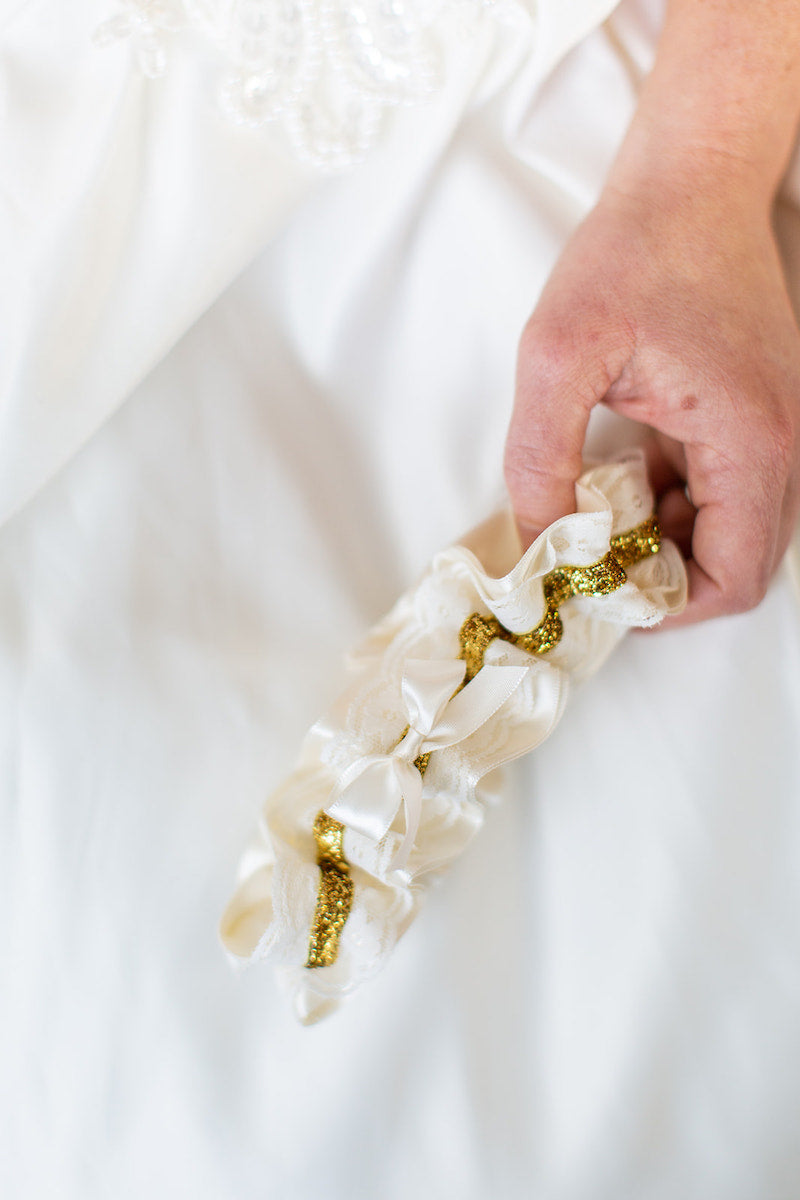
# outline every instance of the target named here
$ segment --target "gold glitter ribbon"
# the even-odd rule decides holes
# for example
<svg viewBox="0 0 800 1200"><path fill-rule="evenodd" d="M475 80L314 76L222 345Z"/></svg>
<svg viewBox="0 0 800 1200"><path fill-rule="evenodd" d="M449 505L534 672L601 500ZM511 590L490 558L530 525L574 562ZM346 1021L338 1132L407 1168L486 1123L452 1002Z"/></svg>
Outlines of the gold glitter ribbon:
<svg viewBox="0 0 800 1200"><path fill-rule="evenodd" d="M515 634L504 627L496 617L474 613L464 621L459 632L460 656L466 663L465 683L471 680L483 666L485 651L493 640L500 638L534 655L543 655L555 647L563 636L563 625L559 612L560 607L572 597L578 595L603 596L618 590L626 581L626 568L657 553L661 544L660 530L655 515L636 527L611 539L609 551L598 562L585 566L561 566L548 573L542 580L546 612L537 626L528 632ZM349 865L343 851L344 825L320 811L315 819L313 831L317 849L317 862L321 874L310 938L306 968L330 966L336 961L341 933L351 910L354 888ZM424 776L430 753L419 756L415 764Z"/></svg>
<svg viewBox="0 0 800 1200"><path fill-rule="evenodd" d="M313 830L318 852L317 861L321 874L314 918L312 924L306 967L313 968L333 965L337 957L340 935L351 909L354 887L348 863L344 855L343 842L344 826L322 811L317 814Z"/></svg>
<svg viewBox="0 0 800 1200"><path fill-rule="evenodd" d="M460 656L467 664L466 681L471 680L483 666L483 657L490 643L497 638L507 641L534 655L542 655L553 649L563 637L563 625L559 612L561 605L575 595L602 596L618 590L626 581L626 568L658 552L660 545L660 532L656 517L652 516L635 528L611 539L609 552L598 562L584 567L566 566L555 568L542 579L546 614L532 631L515 634L506 629L496 617L473 614L464 622L459 632Z"/></svg>

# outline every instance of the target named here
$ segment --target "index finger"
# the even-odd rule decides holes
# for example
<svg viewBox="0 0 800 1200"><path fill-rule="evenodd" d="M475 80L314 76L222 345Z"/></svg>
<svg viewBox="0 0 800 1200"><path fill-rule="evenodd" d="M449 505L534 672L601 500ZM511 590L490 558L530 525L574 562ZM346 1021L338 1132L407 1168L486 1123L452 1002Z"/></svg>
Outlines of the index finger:
<svg viewBox="0 0 800 1200"><path fill-rule="evenodd" d="M609 388L604 369L583 365L574 345L532 321L523 334L520 345L514 407L507 437L504 464L505 478L523 544L526 548L550 523L575 510L575 484L583 469L583 450L590 412Z"/></svg>

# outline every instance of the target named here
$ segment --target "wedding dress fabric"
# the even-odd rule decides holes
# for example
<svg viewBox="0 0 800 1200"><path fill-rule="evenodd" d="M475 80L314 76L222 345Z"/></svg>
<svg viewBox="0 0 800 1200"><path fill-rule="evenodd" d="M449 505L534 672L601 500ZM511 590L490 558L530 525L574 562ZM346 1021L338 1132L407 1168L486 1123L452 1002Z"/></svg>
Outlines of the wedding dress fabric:
<svg viewBox="0 0 800 1200"><path fill-rule="evenodd" d="M281 121L239 123L221 101L230 59L194 24L170 34L164 74L148 78L128 37L98 47L94 34L126 7L97 0L7 0L0 9L2 211L0 517L0 701L2 708L0 1163L5 1197L365 1200L403 1196L567 1200L791 1200L800 1182L800 932L800 639L797 596L788 564L757 611L683 631L632 634L574 695L557 730L530 758L510 765L480 834L430 896L383 972L317 1027L299 1028L267 969L232 972L216 930L263 799L290 771L305 732L341 691L341 657L417 578L428 561L502 503L500 468L519 331L568 234L594 201L631 113L658 34L659 4L547 0L501 12L441 10L428 32L440 58L435 84L413 104L384 105L360 164L330 175L301 158ZM796 166L777 215L790 286L797 296L800 249ZM600 414L588 452L604 458L636 439L634 429Z"/></svg>

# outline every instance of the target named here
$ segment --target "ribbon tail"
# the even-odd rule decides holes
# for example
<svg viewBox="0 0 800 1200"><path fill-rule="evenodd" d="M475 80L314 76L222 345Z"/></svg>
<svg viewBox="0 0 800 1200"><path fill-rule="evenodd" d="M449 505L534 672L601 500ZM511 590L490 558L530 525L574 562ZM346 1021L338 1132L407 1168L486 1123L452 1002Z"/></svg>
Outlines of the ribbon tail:
<svg viewBox="0 0 800 1200"><path fill-rule="evenodd" d="M414 845L421 820L423 781L419 770L411 764L396 762L397 778L402 794L404 804L406 829L403 840L392 860L392 869L404 869Z"/></svg>
<svg viewBox="0 0 800 1200"><path fill-rule="evenodd" d="M482 668L470 683L451 700L443 714L443 720L437 724L430 737L426 739L422 747L423 751L446 748L464 740L492 718L517 689L530 670L529 666L489 665Z"/></svg>
<svg viewBox="0 0 800 1200"><path fill-rule="evenodd" d="M376 842L380 841L388 831L402 802L401 788L395 763L390 757L377 755L363 757L350 765L339 780L325 809L328 815Z"/></svg>

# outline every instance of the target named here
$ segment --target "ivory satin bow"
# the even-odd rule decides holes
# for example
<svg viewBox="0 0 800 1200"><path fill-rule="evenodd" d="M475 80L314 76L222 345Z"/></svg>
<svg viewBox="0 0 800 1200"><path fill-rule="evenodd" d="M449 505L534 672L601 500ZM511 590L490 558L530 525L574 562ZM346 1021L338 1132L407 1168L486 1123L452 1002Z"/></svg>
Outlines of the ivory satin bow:
<svg viewBox="0 0 800 1200"><path fill-rule="evenodd" d="M460 743L487 722L512 695L530 669L526 666L486 664L465 688L458 690L463 682L466 666L463 661L438 661L408 659L402 679L401 691L408 718L408 729L401 741L388 753L366 755L353 762L343 773L332 793L332 798L325 811L334 819L378 842L386 835L401 807L405 810L405 835L392 864L397 869L405 866L414 843L421 818L423 782L422 773L414 763L419 756Z"/></svg>

